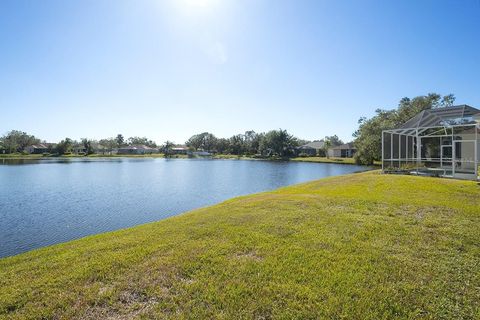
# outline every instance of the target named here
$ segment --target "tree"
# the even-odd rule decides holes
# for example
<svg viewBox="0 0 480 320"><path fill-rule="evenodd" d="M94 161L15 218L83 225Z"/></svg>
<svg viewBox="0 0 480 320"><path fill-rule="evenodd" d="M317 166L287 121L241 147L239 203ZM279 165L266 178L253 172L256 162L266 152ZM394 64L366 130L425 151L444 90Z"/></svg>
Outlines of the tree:
<svg viewBox="0 0 480 320"><path fill-rule="evenodd" d="M169 157L173 154L172 149L173 148L175 144L172 142L167 140L161 147L162 152L164 153L165 157Z"/></svg>
<svg viewBox="0 0 480 320"><path fill-rule="evenodd" d="M125 142L124 138L122 134L118 134L115 139L116 141L117 147L122 147L125 143Z"/></svg>
<svg viewBox="0 0 480 320"><path fill-rule="evenodd" d="M252 130L245 132L244 136L245 152L248 154L255 154L259 151L260 142L263 137L263 133L259 134Z"/></svg>
<svg viewBox="0 0 480 320"><path fill-rule="evenodd" d="M152 148L156 148L157 146L155 142L145 137L132 137L128 138L128 144L131 145L145 145Z"/></svg>
<svg viewBox="0 0 480 320"><path fill-rule="evenodd" d="M84 138L82 138L81 141L85 150L85 154L88 155L89 155L94 153L94 149L92 145L92 141L88 139Z"/></svg>
<svg viewBox="0 0 480 320"><path fill-rule="evenodd" d="M244 140L244 136L240 134L232 136L229 140L229 151L231 154L238 155L242 155L245 150Z"/></svg>
<svg viewBox="0 0 480 320"><path fill-rule="evenodd" d="M194 149L194 150L198 150L201 149L205 151L212 151L214 150L216 145L217 139L213 134L206 132L203 133L194 135L187 140L186 143L187 146Z"/></svg>
<svg viewBox="0 0 480 320"><path fill-rule="evenodd" d="M6 151L7 153L20 152L24 150L27 146L39 143L41 141L34 136L18 130L12 130L0 138L0 143Z"/></svg>
<svg viewBox="0 0 480 320"><path fill-rule="evenodd" d="M118 146L118 142L116 138L108 138L106 139L101 139L99 142L99 144L103 146L107 151L110 155L112 153L113 149L117 147Z"/></svg>
<svg viewBox="0 0 480 320"><path fill-rule="evenodd" d="M328 160L329 156L328 150L333 146L333 141L332 143L331 137L325 137L323 147L325 154ZM335 135L334 137L336 137Z"/></svg>
<svg viewBox="0 0 480 320"><path fill-rule="evenodd" d="M359 121L359 129L353 134L356 139L354 143L357 149L355 156L356 163L367 164L373 164L374 161L381 159L381 132L386 129L395 127L393 120L395 111L393 110L389 111L377 109L376 112L378 114L371 119L361 118Z"/></svg>
<svg viewBox="0 0 480 320"><path fill-rule="evenodd" d="M199 150L197 149L201 148L203 141L202 134L196 134L189 138L185 143L188 147L194 150Z"/></svg>
<svg viewBox="0 0 480 320"><path fill-rule="evenodd" d="M423 110L450 106L454 103L455 97L451 94L443 97L435 93L431 93L425 96L419 96L412 99L406 97L401 99L397 108L393 110L387 110L377 109L375 116L370 119L363 117L359 119L359 127L353 135L356 138L354 142L357 151L355 155L355 159L357 163L366 164L373 164L373 162L381 160L381 147L382 131L397 127L409 120Z"/></svg>
<svg viewBox="0 0 480 320"><path fill-rule="evenodd" d="M454 103L456 98L455 97L453 94L450 94L443 97L442 100L441 104L445 107L449 107L453 106Z"/></svg>
<svg viewBox="0 0 480 320"><path fill-rule="evenodd" d="M337 135L332 135L334 136L326 136L325 138L325 142L329 141L328 142L330 143L330 147L340 146L341 145L345 143L340 139L339 139Z"/></svg>
<svg viewBox="0 0 480 320"><path fill-rule="evenodd" d="M218 138L216 141L215 148L218 153L222 154L230 152L230 143L229 139L223 138Z"/></svg>
<svg viewBox="0 0 480 320"><path fill-rule="evenodd" d="M294 149L298 144L298 139L289 134L286 130L278 129L280 130L272 130L266 133L262 139L260 143L259 151L268 156L276 155L282 157L288 156L294 154Z"/></svg>
<svg viewBox="0 0 480 320"><path fill-rule="evenodd" d="M55 149L58 154L61 155L65 154L66 153L71 152L73 145L74 142L69 138L65 138L65 139L61 141L57 144Z"/></svg>

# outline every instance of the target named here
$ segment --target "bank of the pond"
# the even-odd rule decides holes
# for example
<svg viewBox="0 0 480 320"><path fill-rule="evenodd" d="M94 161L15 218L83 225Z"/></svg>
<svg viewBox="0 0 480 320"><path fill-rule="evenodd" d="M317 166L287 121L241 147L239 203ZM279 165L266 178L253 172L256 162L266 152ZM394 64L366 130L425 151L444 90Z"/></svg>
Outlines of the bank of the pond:
<svg viewBox="0 0 480 320"><path fill-rule="evenodd" d="M111 154L113 155L105 154L92 154L87 156L83 155L74 154L57 156L52 155L32 154L0 154L0 159L25 160L41 160L64 159L78 159L101 158L165 158L164 154L159 153L157 154L148 154L142 155L130 154ZM186 158L186 156L180 155L175 155L174 158Z"/></svg>
<svg viewBox="0 0 480 320"><path fill-rule="evenodd" d="M477 238L480 225L480 187L474 182L380 174L376 171L329 178L235 199L158 222L86 238L29 252L0 260L0 318L18 319L33 318L134 318L144 316L148 318L354 318L373 319L386 318L465 319L478 317L480 310L480 246Z"/></svg>
<svg viewBox="0 0 480 320"><path fill-rule="evenodd" d="M304 157L282 158L266 158L245 156L229 155L215 155L212 159L226 159L249 160L254 160L277 161L289 161L298 162L321 163L328 163L339 164L354 165L358 165L353 158L323 157ZM376 160L373 164L374 167L381 167L381 162Z"/></svg>
<svg viewBox="0 0 480 320"><path fill-rule="evenodd" d="M324 157L296 157L289 160L294 161L309 162L320 163L329 163L348 164L355 164L355 160L352 158L338 158L328 157L330 158Z"/></svg>
<svg viewBox="0 0 480 320"><path fill-rule="evenodd" d="M22 154L0 154L0 159L23 160L41 160L64 159L79 159L102 158L165 158L165 154L128 155L122 155L94 154L86 156L75 155L55 156L46 156L35 154L24 155ZM347 164L356 165L354 158L312 157L277 158L268 158L222 154L218 154L211 157L204 157L219 160L223 159L234 160L252 160L275 161L296 161L301 162L324 163ZM186 155L174 155L167 158L190 158ZM381 162L375 162L373 166L381 166Z"/></svg>

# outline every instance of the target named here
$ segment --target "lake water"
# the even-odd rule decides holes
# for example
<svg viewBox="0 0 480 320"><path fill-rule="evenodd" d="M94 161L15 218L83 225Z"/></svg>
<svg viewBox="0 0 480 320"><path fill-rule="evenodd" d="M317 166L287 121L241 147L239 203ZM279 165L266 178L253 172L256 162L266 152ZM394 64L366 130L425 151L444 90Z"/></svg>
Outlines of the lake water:
<svg viewBox="0 0 480 320"><path fill-rule="evenodd" d="M263 191L329 176L345 174L369 169L365 167L350 165L289 162L250 161L233 160L146 159L121 158L123 159L13 161L0 159L0 257L13 255L33 249L89 235L118 229L158 220L200 207L214 204L232 197Z"/></svg>

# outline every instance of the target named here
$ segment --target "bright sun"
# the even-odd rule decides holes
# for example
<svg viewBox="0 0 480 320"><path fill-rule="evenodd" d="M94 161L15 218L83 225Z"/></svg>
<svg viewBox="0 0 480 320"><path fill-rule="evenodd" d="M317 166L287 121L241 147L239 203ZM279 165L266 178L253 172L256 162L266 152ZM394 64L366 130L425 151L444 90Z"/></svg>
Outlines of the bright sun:
<svg viewBox="0 0 480 320"><path fill-rule="evenodd" d="M191 7L197 7L202 8L209 7L214 5L219 1L217 0L183 0L184 4Z"/></svg>

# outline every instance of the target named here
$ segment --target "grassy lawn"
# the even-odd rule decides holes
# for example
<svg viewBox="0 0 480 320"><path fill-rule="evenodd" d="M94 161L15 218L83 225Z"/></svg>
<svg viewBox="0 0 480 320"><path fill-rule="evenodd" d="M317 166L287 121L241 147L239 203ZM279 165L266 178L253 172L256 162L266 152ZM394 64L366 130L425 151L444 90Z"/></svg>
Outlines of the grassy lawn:
<svg viewBox="0 0 480 320"><path fill-rule="evenodd" d="M0 318L17 319L66 319L71 318L94 319L168 318L213 319L316 319L320 318L351 319L480 319L480 186L474 182L407 176L383 175L375 171L324 179L268 192L238 198L158 222L86 238L29 252L0 260Z"/></svg>
<svg viewBox="0 0 480 320"><path fill-rule="evenodd" d="M0 154L0 159L39 159L43 157L43 155L41 154L25 154L17 153L13 153L11 154Z"/></svg>

